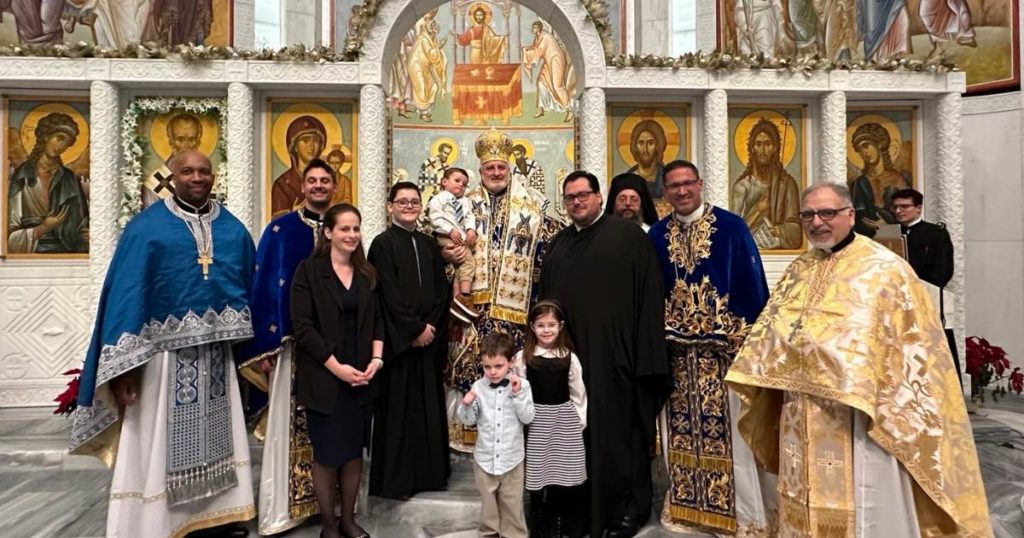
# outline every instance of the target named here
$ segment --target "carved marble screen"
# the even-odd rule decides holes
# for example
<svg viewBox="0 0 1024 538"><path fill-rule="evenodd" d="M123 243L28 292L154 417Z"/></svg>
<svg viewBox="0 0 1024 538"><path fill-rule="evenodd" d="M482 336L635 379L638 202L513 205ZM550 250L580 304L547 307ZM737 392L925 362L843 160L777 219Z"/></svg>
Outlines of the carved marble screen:
<svg viewBox="0 0 1024 538"><path fill-rule="evenodd" d="M642 176L647 180L648 188L657 208L659 216L666 216L672 208L663 197L662 187L663 181L662 171L664 164L676 159L691 160L691 109L689 104L669 103L638 103L634 104L616 103L608 106L608 156L609 184L613 176L630 171Z"/></svg>
<svg viewBox="0 0 1024 538"><path fill-rule="evenodd" d="M232 44L233 0L132 0L82 1L40 0L32 1L16 0L1 2L0 44L47 45L84 42L111 48L123 48L131 43L149 42L168 47L179 44L191 43L208 46L228 46Z"/></svg>
<svg viewBox="0 0 1024 538"><path fill-rule="evenodd" d="M338 99L269 99L264 141L267 145L267 170L264 184L266 221L301 205L303 200L301 192L302 173L309 161L315 158L324 159L334 170L339 182L332 203L346 202L358 205L358 169L356 160L357 106L353 101Z"/></svg>
<svg viewBox="0 0 1024 538"><path fill-rule="evenodd" d="M878 105L862 106L850 105L847 112L846 146L847 160L847 179L857 211L855 230L863 235L874 236L878 226L882 224L895 224L896 220L891 210L891 193L901 189L911 187L921 190L917 178L915 118L917 114L917 107L911 105L897 106L882 106Z"/></svg>
<svg viewBox="0 0 1024 538"><path fill-rule="evenodd" d="M801 252L805 243L798 215L800 193L807 184L807 111L805 105L767 105L737 104L729 107L729 209L745 219L760 250L776 254Z"/></svg>
<svg viewBox="0 0 1024 538"><path fill-rule="evenodd" d="M66 97L8 97L3 99L3 115L5 119L3 135L4 160L2 189L4 222L3 253L12 258L87 258L89 250L89 147L90 131L88 98Z"/></svg>
<svg viewBox="0 0 1024 538"><path fill-rule="evenodd" d="M575 113L578 97L575 71L564 45L547 22L528 9L513 2L468 2L455 0L427 13L406 32L389 71L385 88L391 119L391 180L410 179L424 188L426 197L438 187L440 176L449 165L468 169L471 188L478 183L478 162L474 150L475 137L493 127L505 132L514 141L513 155L509 156L511 174L548 195L549 200L558 200L558 180L575 168ZM555 217L564 211L563 204L552 202L547 210Z"/></svg>
<svg viewBox="0 0 1024 538"><path fill-rule="evenodd" d="M839 0L821 4L807 0L771 0L759 2L752 0L719 0L719 47L727 51L783 57L799 54L820 54L834 60L845 58L882 60L897 57L924 59L946 55L967 73L968 93L1019 87L1018 0L916 0L876 2L871 0Z"/></svg>

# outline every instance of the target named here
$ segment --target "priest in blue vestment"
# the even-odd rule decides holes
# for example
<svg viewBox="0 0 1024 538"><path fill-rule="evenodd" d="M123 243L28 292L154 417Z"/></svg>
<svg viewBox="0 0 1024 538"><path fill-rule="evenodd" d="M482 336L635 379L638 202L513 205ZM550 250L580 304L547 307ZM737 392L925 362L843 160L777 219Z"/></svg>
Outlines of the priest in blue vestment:
<svg viewBox="0 0 1024 538"><path fill-rule="evenodd" d="M175 196L152 205L128 223L119 241L100 295L93 335L82 372L72 428L71 452L96 456L114 468L108 506L107 536L179 537L193 531L248 520L255 516L249 449L230 343L253 336L248 297L254 254L252 239L242 223L209 196L214 179L208 157L192 150L172 158ZM245 529L237 526L223 529L225 536L244 536Z"/></svg>
<svg viewBox="0 0 1024 538"><path fill-rule="evenodd" d="M661 519L666 528L680 533L697 529L753 535L768 528L758 475L751 451L735 433L740 403L723 382L734 357L768 298L768 289L759 253L745 221L736 214L704 202L698 168L688 161L676 160L665 166L664 194L674 212L648 230L660 262L666 294L665 330L674 383L662 422L662 444L672 484L665 498Z"/></svg>
<svg viewBox="0 0 1024 538"><path fill-rule="evenodd" d="M261 535L277 534L293 528L318 511L312 485L312 452L304 410L298 408L292 395L294 340L289 306L292 279L299 263L310 257L323 224L323 216L329 208L337 186L335 171L328 163L318 158L310 161L303 171L301 190L304 201L302 206L271 221L263 231L256 253L256 263L250 294L254 337L237 348L237 359L242 376L269 394L269 403L254 433L264 441L259 492L259 531Z"/></svg>

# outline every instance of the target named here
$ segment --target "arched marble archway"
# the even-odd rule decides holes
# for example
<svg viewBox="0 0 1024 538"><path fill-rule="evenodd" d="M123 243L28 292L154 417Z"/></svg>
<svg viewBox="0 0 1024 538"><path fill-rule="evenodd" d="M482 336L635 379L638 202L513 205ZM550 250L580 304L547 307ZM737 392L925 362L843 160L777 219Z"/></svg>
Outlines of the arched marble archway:
<svg viewBox="0 0 1024 538"><path fill-rule="evenodd" d="M359 159L360 165L359 197L364 215L363 229L365 238L370 239L386 228L385 198L388 186L386 149L388 142L384 84L387 71L397 53L400 39L426 12L445 4L447 0L392 0L383 2L364 42L359 63L360 103ZM516 0L520 5L534 11L537 16L547 21L563 41L570 60L576 68L579 103L577 118L579 133L579 166L604 178L606 171L606 131L604 87L607 81L606 59L600 35L580 0Z"/></svg>
<svg viewBox="0 0 1024 538"><path fill-rule="evenodd" d="M600 36L582 4L577 0L515 0L521 5L532 10L541 18L547 21L564 42L573 65L582 66L578 74L578 88L603 87L606 81L605 55ZM397 53L398 44L404 35L418 19L431 10L449 2L445 0L391 0L383 3L363 45L360 61L360 81L364 84L383 84L387 67Z"/></svg>

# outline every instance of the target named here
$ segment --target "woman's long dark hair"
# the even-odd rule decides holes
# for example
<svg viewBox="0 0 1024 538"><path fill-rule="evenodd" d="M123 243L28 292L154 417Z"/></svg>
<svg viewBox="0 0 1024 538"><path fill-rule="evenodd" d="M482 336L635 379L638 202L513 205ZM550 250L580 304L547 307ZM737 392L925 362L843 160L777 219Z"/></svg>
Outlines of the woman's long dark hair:
<svg viewBox="0 0 1024 538"><path fill-rule="evenodd" d="M551 348L553 352L567 356L573 351L573 346L570 338L564 326L564 316L558 302L551 300L544 300L539 302L530 310L527 320L527 331L525 331L525 341L522 355L525 364L532 365L535 360L534 353L538 343L533 326L538 318L551 314L562 326Z"/></svg>
<svg viewBox="0 0 1024 538"><path fill-rule="evenodd" d="M319 232L312 257L330 256L331 246L330 240L326 237L326 229L333 229L341 215L347 213L354 213L357 217L361 226L361 212L354 206L347 203L342 203L330 207L324 216L324 223ZM367 261L363 247L360 242L351 256L351 262L355 271L367 279L370 289L374 289L377 282L377 275L374 267Z"/></svg>

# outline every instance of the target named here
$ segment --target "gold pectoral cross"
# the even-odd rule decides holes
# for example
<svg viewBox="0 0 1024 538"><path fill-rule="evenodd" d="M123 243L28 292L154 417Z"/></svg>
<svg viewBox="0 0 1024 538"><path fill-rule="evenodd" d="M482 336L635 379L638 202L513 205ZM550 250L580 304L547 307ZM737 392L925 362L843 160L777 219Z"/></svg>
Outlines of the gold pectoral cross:
<svg viewBox="0 0 1024 538"><path fill-rule="evenodd" d="M202 266L203 277L205 281L208 279L209 269L209 265L213 264L213 260L212 256L208 253L202 252L197 260L197 264Z"/></svg>

